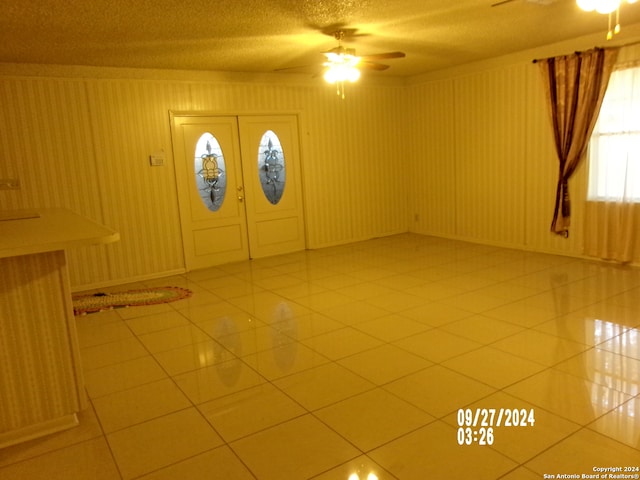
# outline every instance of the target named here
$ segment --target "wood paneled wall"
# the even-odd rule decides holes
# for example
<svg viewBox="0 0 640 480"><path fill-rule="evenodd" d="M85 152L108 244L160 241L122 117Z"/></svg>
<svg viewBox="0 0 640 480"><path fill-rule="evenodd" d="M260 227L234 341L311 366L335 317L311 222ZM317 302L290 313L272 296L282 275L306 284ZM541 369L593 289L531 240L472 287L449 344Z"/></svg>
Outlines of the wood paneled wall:
<svg viewBox="0 0 640 480"><path fill-rule="evenodd" d="M257 81L195 78L163 79L164 73L55 67L35 75L14 74L10 65L0 69L0 178L20 178L22 189L0 191L0 209L66 207L120 231L120 243L70 252L71 282L75 289L136 280L184 271L184 265L171 142L169 111L229 114L292 113L299 114L308 248L317 248L407 231L407 133L403 127L407 100L401 82L367 83L349 89L343 101L330 86L308 81ZM166 155L165 167L150 167L149 155L162 152Z"/></svg>

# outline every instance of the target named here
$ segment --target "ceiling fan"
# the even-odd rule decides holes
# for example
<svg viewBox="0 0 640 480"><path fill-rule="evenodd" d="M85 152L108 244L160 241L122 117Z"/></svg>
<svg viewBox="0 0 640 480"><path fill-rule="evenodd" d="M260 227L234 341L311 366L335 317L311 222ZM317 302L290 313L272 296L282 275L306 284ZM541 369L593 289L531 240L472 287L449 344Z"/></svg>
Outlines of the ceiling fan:
<svg viewBox="0 0 640 480"><path fill-rule="evenodd" d="M333 61L337 60L341 57L350 56L359 59L357 63L361 67L379 71L387 70L390 66L385 64L379 63L378 60L385 60L399 58L405 58L406 53L398 51L358 56L354 48L346 48L341 44L350 31L355 33L355 29L347 30L342 29L331 33L338 42L338 46L328 51L323 53L327 59L324 65Z"/></svg>
<svg viewBox="0 0 640 480"><path fill-rule="evenodd" d="M389 65L379 63L378 60L382 60L398 58L402 58L406 56L404 52L399 51L382 53L363 56L357 56L354 48L345 48L342 44L345 34L345 30L336 30L333 35L338 42L338 46L324 53L326 60L323 64L326 69L324 75L325 80L329 83L337 85L337 94L344 98L344 82L356 82L360 77L360 68L365 68L380 71L388 69Z"/></svg>
<svg viewBox="0 0 640 480"><path fill-rule="evenodd" d="M357 29L340 27L337 30L329 31L325 29L321 30L324 34L333 36L338 42L338 46L328 51L322 53L325 57L325 61L316 66L325 68L324 77L327 82L338 86L338 94L344 96L344 82L354 82L358 80L360 76L360 69L366 69L378 71L382 71L391 67L378 61L405 57L407 55L403 52L397 51L366 55L357 56L355 48L347 48L342 45L343 39L353 37L368 36L365 34L357 34ZM292 67L277 69L280 71L312 67L315 65L309 65L301 67Z"/></svg>

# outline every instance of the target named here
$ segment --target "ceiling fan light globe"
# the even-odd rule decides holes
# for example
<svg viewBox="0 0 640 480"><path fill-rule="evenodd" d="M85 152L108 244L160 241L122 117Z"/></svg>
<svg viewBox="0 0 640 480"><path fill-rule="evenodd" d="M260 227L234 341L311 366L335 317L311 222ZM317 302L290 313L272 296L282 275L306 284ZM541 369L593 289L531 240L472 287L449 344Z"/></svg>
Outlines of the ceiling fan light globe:
<svg viewBox="0 0 640 480"><path fill-rule="evenodd" d="M353 67L351 67L347 69L347 80L352 83L357 81L360 77L360 72L357 68Z"/></svg>
<svg viewBox="0 0 640 480"><path fill-rule="evenodd" d="M596 12L603 14L608 14L614 11L619 8L620 4L620 0L599 0L596 4Z"/></svg>
<svg viewBox="0 0 640 480"><path fill-rule="evenodd" d="M579 8L585 11L589 12L595 10L596 6L596 0L577 0L576 2Z"/></svg>
<svg viewBox="0 0 640 480"><path fill-rule="evenodd" d="M332 67L329 67L324 74L324 78L327 83L333 84L337 82L338 80L336 69Z"/></svg>

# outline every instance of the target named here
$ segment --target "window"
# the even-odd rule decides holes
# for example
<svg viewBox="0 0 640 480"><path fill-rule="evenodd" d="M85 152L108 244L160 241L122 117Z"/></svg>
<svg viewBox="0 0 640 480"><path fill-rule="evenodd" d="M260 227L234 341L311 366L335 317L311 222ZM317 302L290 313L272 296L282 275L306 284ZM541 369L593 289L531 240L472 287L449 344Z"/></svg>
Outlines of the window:
<svg viewBox="0 0 640 480"><path fill-rule="evenodd" d="M268 201L274 205L278 204L283 194L286 181L286 173L284 153L281 146L278 136L272 130L267 130L261 138L257 154L258 171L263 192Z"/></svg>
<svg viewBox="0 0 640 480"><path fill-rule="evenodd" d="M226 191L226 178L224 174L225 166L224 158L221 147L216 138L210 133L205 133L199 139L196 145L194 162L195 180L202 200L204 204L209 210L214 212L220 209L224 200Z"/></svg>
<svg viewBox="0 0 640 480"><path fill-rule="evenodd" d="M597 122L590 141L589 150L589 180L588 199L592 201L617 201L640 202L640 66L621 70L617 70L612 73Z"/></svg>

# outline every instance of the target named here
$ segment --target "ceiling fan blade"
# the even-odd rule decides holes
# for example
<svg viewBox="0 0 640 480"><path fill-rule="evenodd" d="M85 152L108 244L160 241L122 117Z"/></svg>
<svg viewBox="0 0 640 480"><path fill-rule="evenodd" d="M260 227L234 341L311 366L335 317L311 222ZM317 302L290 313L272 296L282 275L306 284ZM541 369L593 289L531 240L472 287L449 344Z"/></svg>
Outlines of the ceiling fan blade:
<svg viewBox="0 0 640 480"><path fill-rule="evenodd" d="M393 52L389 52L376 54L366 55L362 55L361 58L367 60L379 60L386 59L403 58L407 55L404 52L397 51Z"/></svg>
<svg viewBox="0 0 640 480"><path fill-rule="evenodd" d="M391 67L388 65L383 64L374 62L366 61L362 61L357 65L364 68L378 71L382 71L387 69Z"/></svg>
<svg viewBox="0 0 640 480"><path fill-rule="evenodd" d="M299 71L308 71L312 69L316 70L320 68L320 67L321 66L317 65L307 64L309 65L302 65L287 67L277 68L272 71L276 72Z"/></svg>

